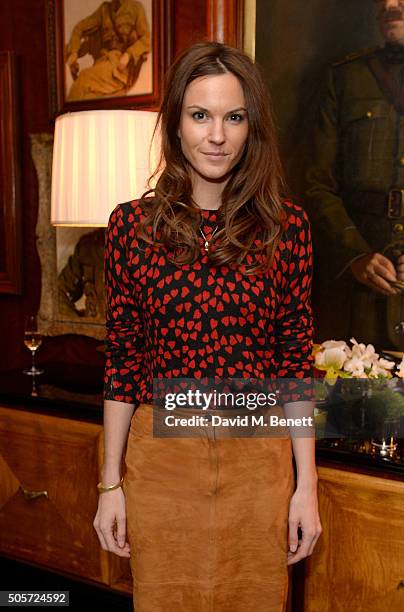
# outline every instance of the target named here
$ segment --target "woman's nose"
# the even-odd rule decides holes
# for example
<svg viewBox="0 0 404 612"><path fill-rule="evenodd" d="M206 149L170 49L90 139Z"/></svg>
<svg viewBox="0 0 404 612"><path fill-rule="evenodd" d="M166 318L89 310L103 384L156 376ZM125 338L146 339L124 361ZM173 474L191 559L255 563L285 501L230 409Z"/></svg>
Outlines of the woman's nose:
<svg viewBox="0 0 404 612"><path fill-rule="evenodd" d="M217 144L222 144L225 140L225 135L223 123L221 119L212 121L210 126L209 135L209 140Z"/></svg>

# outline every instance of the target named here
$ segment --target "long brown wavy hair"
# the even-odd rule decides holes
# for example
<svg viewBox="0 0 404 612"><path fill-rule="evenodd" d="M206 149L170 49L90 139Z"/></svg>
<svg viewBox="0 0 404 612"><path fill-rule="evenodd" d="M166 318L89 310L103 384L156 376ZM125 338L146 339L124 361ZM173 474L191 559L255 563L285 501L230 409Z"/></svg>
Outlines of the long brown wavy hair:
<svg viewBox="0 0 404 612"><path fill-rule="evenodd" d="M192 81L202 76L232 73L238 78L243 89L247 110L249 130L242 158L235 167L222 193L222 201L218 214L219 229L210 243L209 256L212 265L235 265L246 274L258 274L272 264L273 256L279 241L285 219L285 212L282 204L286 188L280 158L270 96L258 68L246 54L235 48L216 42L204 42L195 44L183 52L172 65L166 76L165 94L158 116L156 129L161 129L161 155L159 167L150 179L149 183L161 173L154 188L144 193L140 202L146 217L137 227L137 235L150 244L163 244L169 253L169 260L177 265L193 263L200 253L200 239L199 228L202 219L200 209L192 199L192 184L188 163L182 152L180 140L177 135L185 90ZM251 258L251 253L260 253L255 260ZM243 260L254 264L248 268Z"/></svg>

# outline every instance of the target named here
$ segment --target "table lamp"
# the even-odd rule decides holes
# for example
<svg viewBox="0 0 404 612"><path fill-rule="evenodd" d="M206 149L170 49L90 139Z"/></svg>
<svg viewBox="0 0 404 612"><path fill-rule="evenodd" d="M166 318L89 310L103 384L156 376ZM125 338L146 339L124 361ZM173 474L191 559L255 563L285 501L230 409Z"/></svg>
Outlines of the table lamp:
<svg viewBox="0 0 404 612"><path fill-rule="evenodd" d="M51 202L51 224L60 226L107 226L110 214L117 204L138 198L147 188L147 180L157 167L160 143L158 135L152 140L157 117L157 112L130 110L91 110L64 114L56 118L53 153Z"/></svg>

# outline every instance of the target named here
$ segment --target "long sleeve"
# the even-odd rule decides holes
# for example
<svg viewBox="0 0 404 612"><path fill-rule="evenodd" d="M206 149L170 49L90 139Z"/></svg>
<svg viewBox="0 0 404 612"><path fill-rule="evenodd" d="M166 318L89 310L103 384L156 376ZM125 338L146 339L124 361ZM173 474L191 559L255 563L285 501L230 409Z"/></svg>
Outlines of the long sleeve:
<svg viewBox="0 0 404 612"><path fill-rule="evenodd" d="M340 195L341 187L341 179L339 175L339 150L340 146L339 101L335 79L335 71L330 67L322 90L316 125L310 143L311 161L306 174L307 187L305 205L313 225L313 235L315 250L321 257L320 265L324 275L331 281L343 274L353 260L360 255L371 251L369 246L350 217Z"/></svg>
<svg viewBox="0 0 404 612"><path fill-rule="evenodd" d="M106 234L104 267L107 305L106 312L106 329L105 352L106 357L104 381L104 399L130 403L135 405L140 404L137 395L141 379L144 359L144 333L142 319L135 298L135 294L128 267L126 218L124 205L118 205L111 214Z"/></svg>
<svg viewBox="0 0 404 612"><path fill-rule="evenodd" d="M95 11L89 16L79 21L73 29L70 40L67 46L67 54L78 53L82 41L82 37L86 32L91 31L95 31L102 28L102 5Z"/></svg>
<svg viewBox="0 0 404 612"><path fill-rule="evenodd" d="M312 355L313 339L313 319L311 303L311 295L313 264L312 247L310 223L306 212L301 208L295 207L296 212L291 213L287 244L290 244L291 249L288 268L285 273L286 279L281 302L277 309L275 329L275 360L278 378L286 378L283 401L297 400L299 393L303 393L305 399L312 398L311 391L311 383L314 359ZM289 388L295 388L296 396L288 395ZM290 381L289 379L306 379L300 383Z"/></svg>

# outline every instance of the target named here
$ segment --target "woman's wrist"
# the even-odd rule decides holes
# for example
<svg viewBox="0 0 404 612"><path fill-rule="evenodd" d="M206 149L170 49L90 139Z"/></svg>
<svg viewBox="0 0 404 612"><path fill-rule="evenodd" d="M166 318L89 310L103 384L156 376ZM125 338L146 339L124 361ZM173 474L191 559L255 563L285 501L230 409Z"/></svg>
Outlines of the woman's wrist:
<svg viewBox="0 0 404 612"><path fill-rule="evenodd" d="M106 486L102 481L97 484L97 488L100 494L103 493L116 490L117 489L122 487L124 478L121 478L119 481L111 485Z"/></svg>
<svg viewBox="0 0 404 612"><path fill-rule="evenodd" d="M108 486L116 483L121 479L121 475L119 467L103 467L101 471L101 481L103 485Z"/></svg>
<svg viewBox="0 0 404 612"><path fill-rule="evenodd" d="M297 483L296 490L303 491L308 491L317 490L318 482L318 477L316 473L313 473L315 474L309 476L305 475L306 476L299 478L298 476L297 481Z"/></svg>

